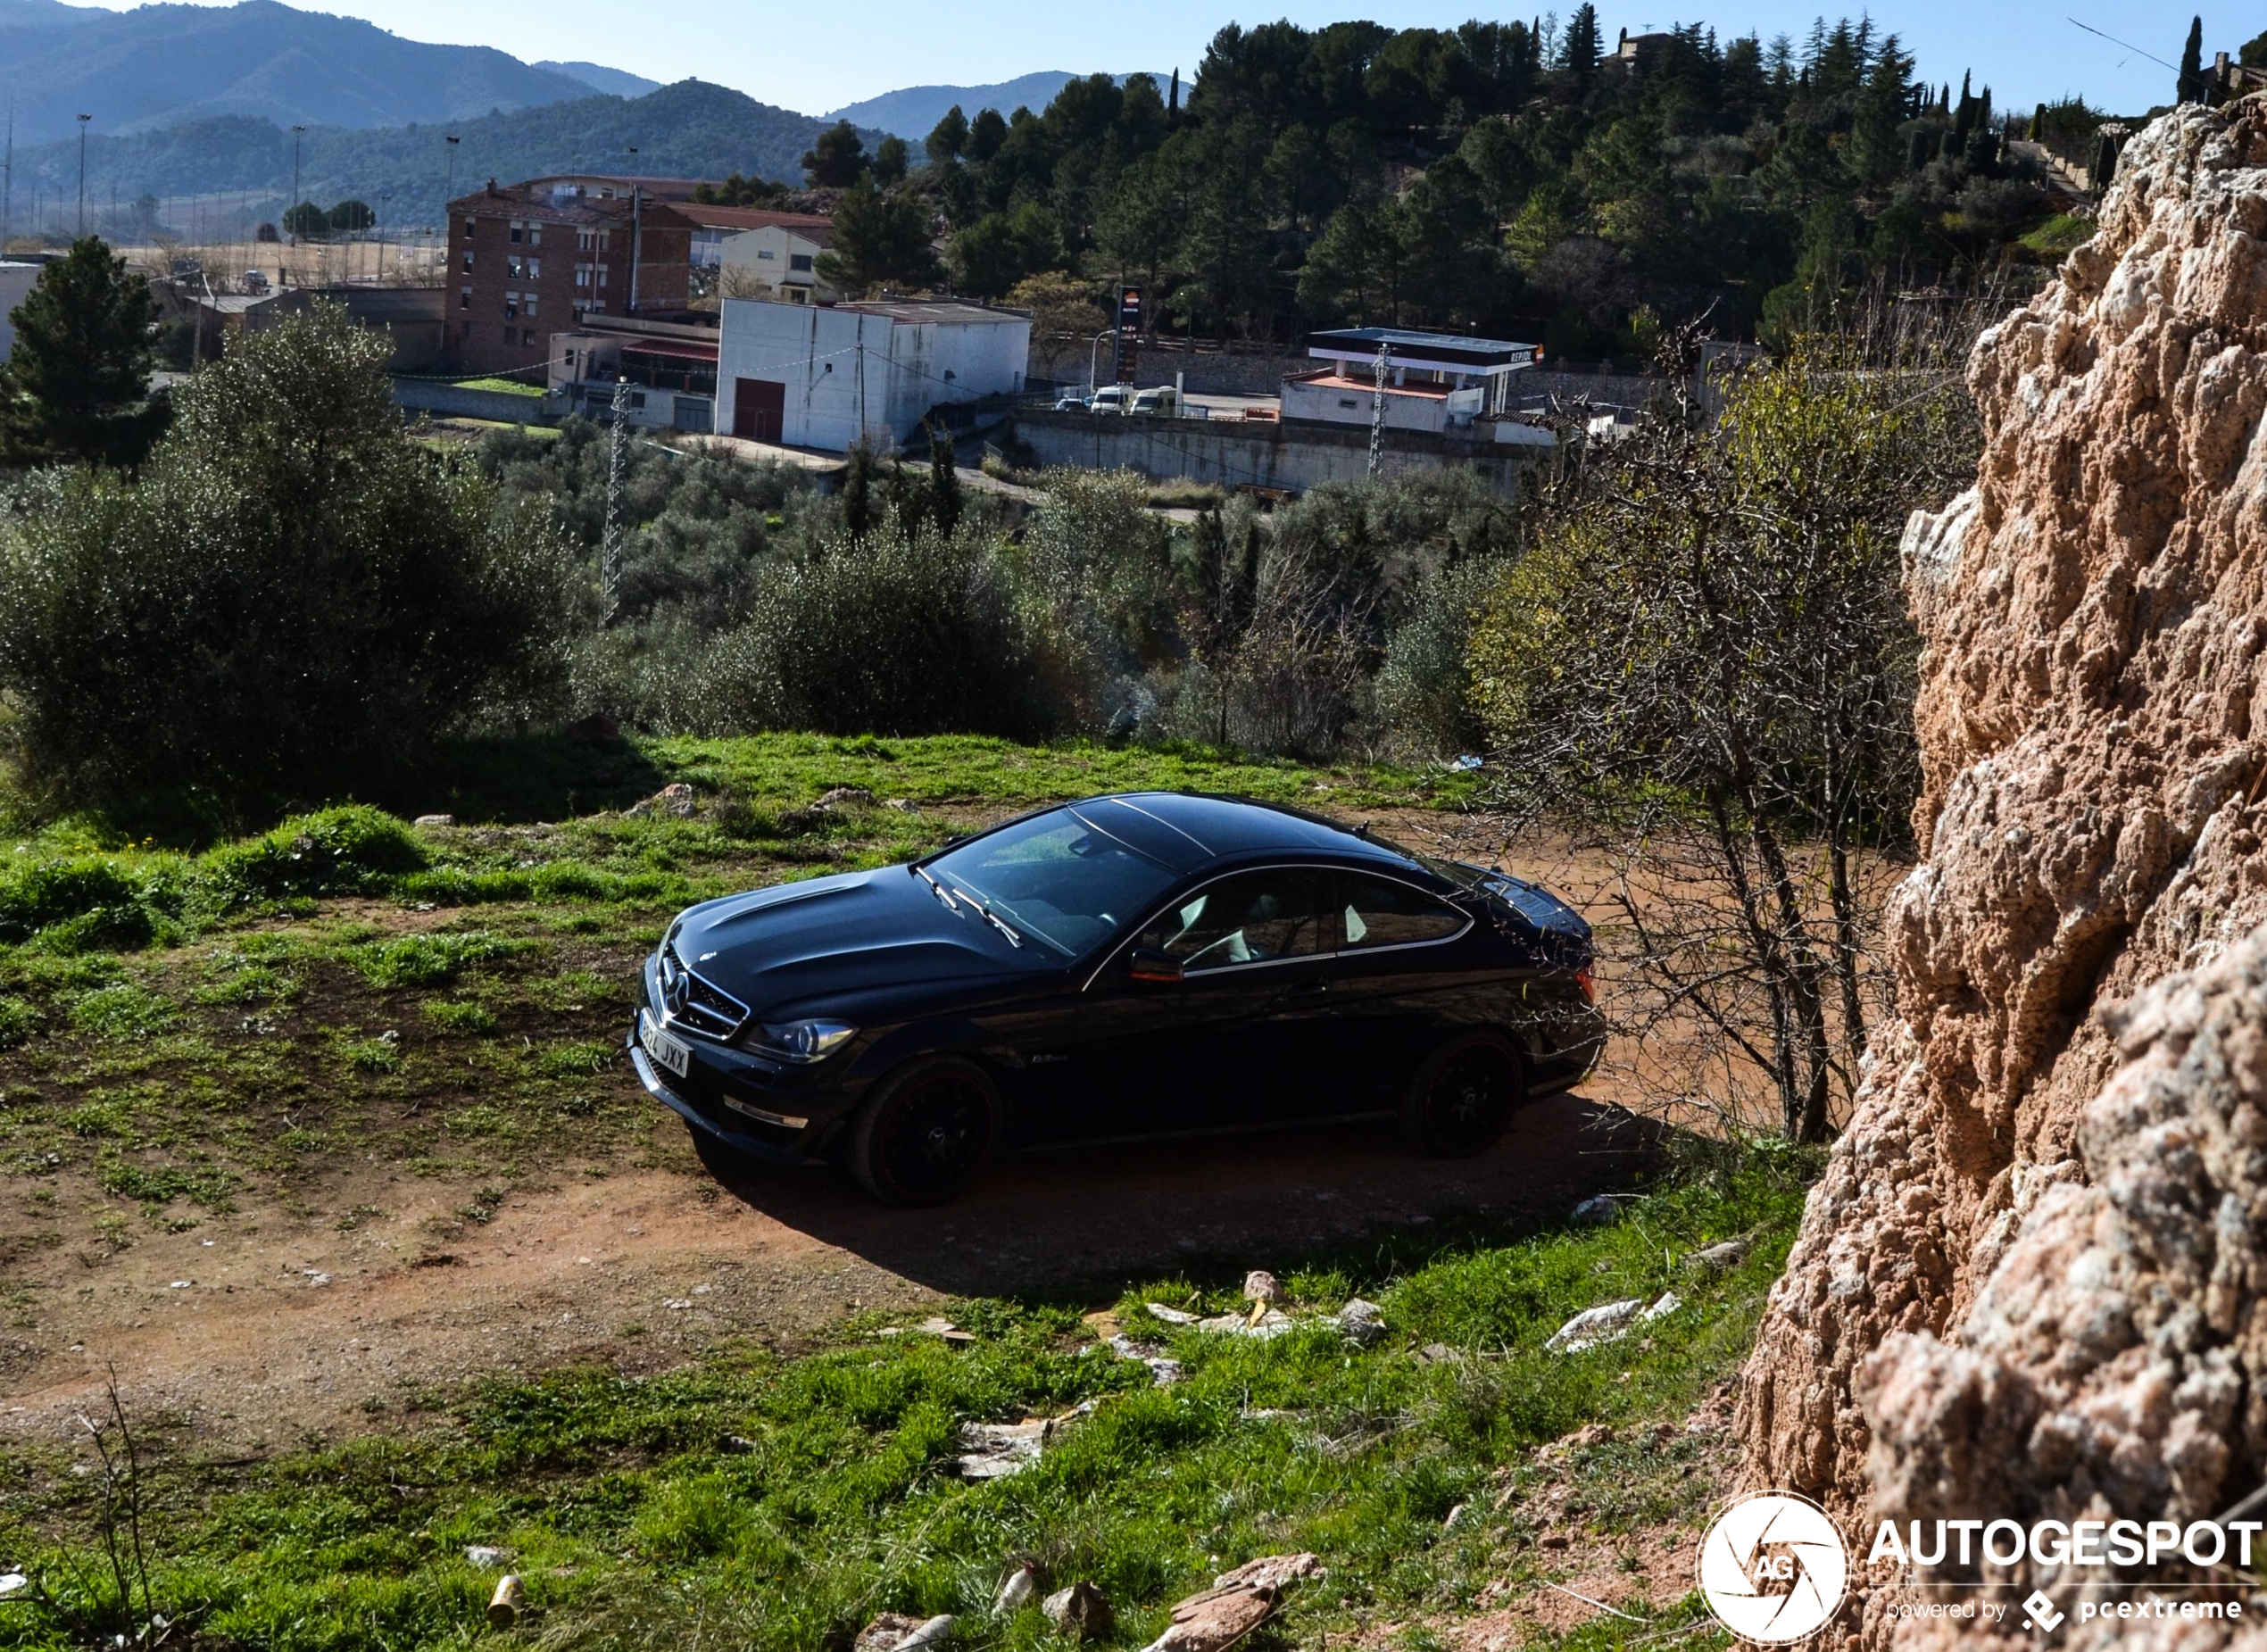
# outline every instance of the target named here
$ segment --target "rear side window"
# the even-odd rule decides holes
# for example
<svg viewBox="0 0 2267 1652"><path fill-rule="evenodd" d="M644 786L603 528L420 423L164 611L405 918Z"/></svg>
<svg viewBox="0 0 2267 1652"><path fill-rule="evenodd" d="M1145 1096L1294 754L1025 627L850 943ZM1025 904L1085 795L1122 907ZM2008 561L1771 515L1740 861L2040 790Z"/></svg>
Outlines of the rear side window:
<svg viewBox="0 0 2267 1652"><path fill-rule="evenodd" d="M1443 940L1461 931L1467 920L1462 913L1430 894L1399 883L1354 875L1341 875L1337 882L1344 951L1357 951Z"/></svg>
<svg viewBox="0 0 2267 1652"><path fill-rule="evenodd" d="M1181 959L1190 973L1318 954L1324 950L1325 911L1323 879L1309 871L1245 873L1209 884L1151 924L1135 945L1161 950Z"/></svg>

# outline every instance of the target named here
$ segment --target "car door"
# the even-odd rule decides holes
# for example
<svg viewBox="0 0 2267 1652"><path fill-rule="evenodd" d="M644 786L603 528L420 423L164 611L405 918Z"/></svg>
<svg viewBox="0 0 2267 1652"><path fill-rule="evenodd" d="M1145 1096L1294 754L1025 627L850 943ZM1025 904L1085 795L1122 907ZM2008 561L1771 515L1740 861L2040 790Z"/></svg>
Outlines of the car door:
<svg viewBox="0 0 2267 1652"><path fill-rule="evenodd" d="M1336 1014L1332 1058L1345 1089L1369 1107L1391 1106L1418 1062L1447 1029L1481 1017L1470 1011L1471 972L1457 969L1453 947L1473 923L1470 916L1432 892L1398 879L1341 869L1335 877L1334 917L1341 934L1331 993Z"/></svg>
<svg viewBox="0 0 2267 1652"><path fill-rule="evenodd" d="M1280 1117L1323 1076L1316 1034L1329 1018L1332 928L1327 874L1312 868L1281 868L1228 875L1186 892L1118 949L1088 988L1078 1063L1092 1078L1076 1111L1085 1116L1077 1134L1092 1139L1247 1127ZM1179 960L1185 973L1178 984L1132 980L1125 959L1136 948L1156 949Z"/></svg>

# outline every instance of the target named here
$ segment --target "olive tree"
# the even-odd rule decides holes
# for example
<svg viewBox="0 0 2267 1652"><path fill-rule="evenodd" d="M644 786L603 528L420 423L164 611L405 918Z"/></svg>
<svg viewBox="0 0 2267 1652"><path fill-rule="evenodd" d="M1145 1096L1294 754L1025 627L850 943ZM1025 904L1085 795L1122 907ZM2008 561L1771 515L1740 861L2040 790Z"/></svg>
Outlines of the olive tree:
<svg viewBox="0 0 2267 1652"><path fill-rule="evenodd" d="M1890 331L1867 340L1813 341L1731 381L1714 415L1690 393L1690 335L1674 340L1681 392L1623 442L1580 445L1547 494L1535 538L1491 593L1474 636L1472 672L1501 775L1497 802L1519 818L1557 820L1598 838L1613 869L1602 893L1622 936L1623 1026L1640 1040L1650 1082L1682 1091L1707 1069L1733 1094L1763 1075L1788 1136L1812 1142L1828 1135L1836 1092L1848 1095L1886 978L1874 963L1878 892L1865 874L1905 843L1918 777L1911 706L1918 644L1901 589L1898 543L1909 511L1957 490L1977 452L1972 411L1945 336Z"/></svg>

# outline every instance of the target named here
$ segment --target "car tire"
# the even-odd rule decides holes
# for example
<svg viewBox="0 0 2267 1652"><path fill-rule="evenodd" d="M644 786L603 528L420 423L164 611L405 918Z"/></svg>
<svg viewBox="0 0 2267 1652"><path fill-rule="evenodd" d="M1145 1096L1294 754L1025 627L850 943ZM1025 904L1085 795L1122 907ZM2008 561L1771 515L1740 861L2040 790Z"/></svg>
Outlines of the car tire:
<svg viewBox="0 0 2267 1652"><path fill-rule="evenodd" d="M912 1063L884 1077L856 1117L846 1151L846 1166L872 1196L891 1206L917 1208L943 1205L960 1194L984 1173L996 1154L1004 1131L1004 1115L997 1087L979 1066L959 1058L937 1058Z"/></svg>
<svg viewBox="0 0 2267 1652"><path fill-rule="evenodd" d="M1499 1033L1474 1029L1449 1036L1431 1053L1412 1075L1399 1109L1400 1133L1412 1148L1432 1158L1470 1157L1483 1152L1499 1139L1511 1118L1528 1099L1526 1061L1514 1042Z"/></svg>

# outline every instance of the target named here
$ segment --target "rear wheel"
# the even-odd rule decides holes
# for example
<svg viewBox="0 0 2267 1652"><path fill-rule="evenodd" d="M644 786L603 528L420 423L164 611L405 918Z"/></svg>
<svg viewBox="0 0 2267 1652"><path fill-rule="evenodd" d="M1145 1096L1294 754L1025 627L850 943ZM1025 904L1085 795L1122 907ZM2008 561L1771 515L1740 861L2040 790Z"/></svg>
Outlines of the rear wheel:
<svg viewBox="0 0 2267 1652"><path fill-rule="evenodd" d="M1414 1149L1433 1157L1466 1157L1482 1152L1499 1139L1511 1118L1526 1100L1526 1062L1514 1043L1499 1033L1474 1031L1451 1035L1420 1065L1405 1092L1399 1117L1402 1135Z"/></svg>
<svg viewBox="0 0 2267 1652"><path fill-rule="evenodd" d="M990 1164L1001 1138L1003 1115L996 1087L978 1066L955 1057L914 1062L884 1079L858 1117L847 1150L847 1166L867 1190L882 1201L894 1206L922 1207L945 1204L967 1189Z"/></svg>

